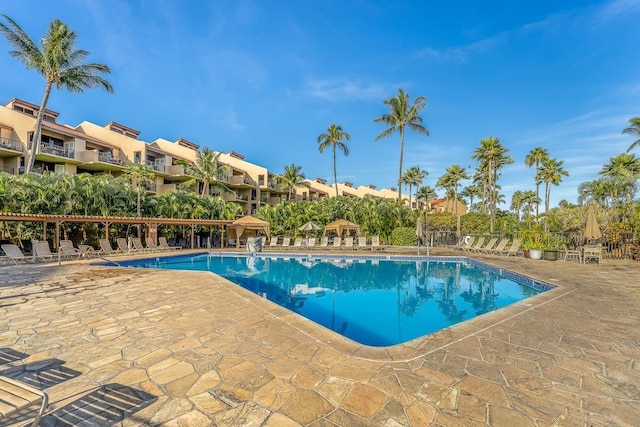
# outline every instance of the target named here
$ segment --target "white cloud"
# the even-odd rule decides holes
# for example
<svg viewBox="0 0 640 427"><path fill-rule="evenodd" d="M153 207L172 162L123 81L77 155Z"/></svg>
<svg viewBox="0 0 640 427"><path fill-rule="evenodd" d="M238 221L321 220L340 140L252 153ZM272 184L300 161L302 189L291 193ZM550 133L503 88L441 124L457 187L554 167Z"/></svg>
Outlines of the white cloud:
<svg viewBox="0 0 640 427"><path fill-rule="evenodd" d="M317 79L309 78L304 83L302 91L305 95L315 98L319 98L325 100L338 102L356 100L374 100L378 101L387 97L397 89L402 84L381 84L369 83L356 79L343 78L323 79Z"/></svg>

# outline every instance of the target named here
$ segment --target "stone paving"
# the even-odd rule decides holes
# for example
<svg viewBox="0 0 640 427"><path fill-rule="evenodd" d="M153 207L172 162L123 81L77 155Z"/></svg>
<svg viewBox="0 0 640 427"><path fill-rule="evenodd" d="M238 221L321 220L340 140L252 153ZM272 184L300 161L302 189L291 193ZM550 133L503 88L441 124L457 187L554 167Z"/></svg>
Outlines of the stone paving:
<svg viewBox="0 0 640 427"><path fill-rule="evenodd" d="M52 265L0 267L0 373L44 388L51 398L42 426L253 426L257 427L328 426L640 426L640 262L605 260L601 266L478 255L486 262L554 284L558 287L533 298L411 342L386 349L361 346L210 273L101 267L78 261Z"/></svg>

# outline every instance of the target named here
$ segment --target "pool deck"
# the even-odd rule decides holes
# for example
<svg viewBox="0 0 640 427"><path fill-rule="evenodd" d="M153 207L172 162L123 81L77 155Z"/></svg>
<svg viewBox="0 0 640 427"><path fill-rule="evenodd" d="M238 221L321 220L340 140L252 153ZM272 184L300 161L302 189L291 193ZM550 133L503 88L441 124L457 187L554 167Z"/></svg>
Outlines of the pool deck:
<svg viewBox="0 0 640 427"><path fill-rule="evenodd" d="M51 403L41 425L197 426L314 427L345 426L640 426L640 262L605 259L602 265L481 255L472 257L558 286L553 290L411 342L389 348L373 348L359 345L210 273L103 267L80 261L53 265L0 266L0 372L46 390ZM443 251L432 255L460 255Z"/></svg>

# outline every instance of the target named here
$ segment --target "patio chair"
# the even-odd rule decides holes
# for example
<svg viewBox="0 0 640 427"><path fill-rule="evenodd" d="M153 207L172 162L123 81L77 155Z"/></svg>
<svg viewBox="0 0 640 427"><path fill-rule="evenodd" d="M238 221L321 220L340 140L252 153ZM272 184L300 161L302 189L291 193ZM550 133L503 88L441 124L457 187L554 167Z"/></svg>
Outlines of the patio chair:
<svg viewBox="0 0 640 427"><path fill-rule="evenodd" d="M327 236L323 236L320 241L320 245L318 246L321 248L325 248L325 250L328 246L328 238Z"/></svg>
<svg viewBox="0 0 640 427"><path fill-rule="evenodd" d="M371 238L371 246L372 250L374 249L379 250L383 250L384 248L385 247L380 244L380 240L379 235L373 235Z"/></svg>
<svg viewBox="0 0 640 427"><path fill-rule="evenodd" d="M343 249L349 249L354 250L356 249L354 245L354 238L352 237L346 237L345 236Z"/></svg>
<svg viewBox="0 0 640 427"><path fill-rule="evenodd" d="M102 254L107 256L114 255L121 253L123 251L120 249L114 250L111 245L110 241L107 239L101 239L99 240L100 244L100 249L99 254Z"/></svg>
<svg viewBox="0 0 640 427"><path fill-rule="evenodd" d="M575 260L579 262L580 264L582 261L582 251L579 249L569 249L566 245L562 245L561 248L562 253L563 261L571 260Z"/></svg>
<svg viewBox="0 0 640 427"><path fill-rule="evenodd" d="M33 257L38 260L47 261L54 261L56 254L52 253L50 249L48 241L38 241L34 240L32 243L32 249Z"/></svg>
<svg viewBox="0 0 640 427"><path fill-rule="evenodd" d="M85 254L79 249L74 247L71 240L59 240L58 252L60 253L61 258L68 259L80 259L81 256Z"/></svg>
<svg viewBox="0 0 640 427"><path fill-rule="evenodd" d="M17 380L0 375L0 424L4 425L11 418L33 412L30 408L37 405L40 406L31 423L31 427L37 427L48 405L48 396L45 392ZM21 421L20 425L24 425L24 421Z"/></svg>
<svg viewBox="0 0 640 427"><path fill-rule="evenodd" d="M457 245L450 247L455 251L464 251L470 248L471 247L474 240L473 236L468 235L463 238L465 239L460 239Z"/></svg>
<svg viewBox="0 0 640 427"><path fill-rule="evenodd" d="M475 243L464 251L467 252L473 252L483 246L485 241L485 237L481 236L479 236Z"/></svg>
<svg viewBox="0 0 640 427"><path fill-rule="evenodd" d="M473 252L480 253L488 253L495 245L498 239L496 238L491 238L485 245L474 250Z"/></svg>
<svg viewBox="0 0 640 427"><path fill-rule="evenodd" d="M170 250L179 250L183 248L180 246L170 246L166 238L167 237L162 236L158 238L159 244L159 248L165 250L169 251Z"/></svg>
<svg viewBox="0 0 640 427"><path fill-rule="evenodd" d="M7 244L1 244L2 249L6 256L8 262L12 262L17 265L19 262L26 263L30 262L34 262L34 258L25 256L24 254L18 246L14 244L9 243Z"/></svg>
<svg viewBox="0 0 640 427"><path fill-rule="evenodd" d="M270 242L268 246L271 248L276 248L278 245L278 237L276 236L272 236Z"/></svg>
<svg viewBox="0 0 640 427"><path fill-rule="evenodd" d="M517 238L515 238L509 248L499 252L497 252L497 254L507 256L517 256L520 251L521 247L521 240Z"/></svg>
<svg viewBox="0 0 640 427"><path fill-rule="evenodd" d="M498 254L502 252L504 250L510 239L508 238L502 238L498 244L493 248L487 251L488 253L493 254Z"/></svg>
<svg viewBox="0 0 640 427"><path fill-rule="evenodd" d="M147 250L152 252L157 251L164 251L164 249L158 246L152 238L149 238L145 240L145 247Z"/></svg>
<svg viewBox="0 0 640 427"><path fill-rule="evenodd" d="M291 238L289 237L283 237L283 241L281 247L284 249L288 249L292 246L290 246L291 242Z"/></svg>
<svg viewBox="0 0 640 427"><path fill-rule="evenodd" d="M371 250L371 247L368 245L366 236L359 236L358 238L357 245L357 249L364 250Z"/></svg>
<svg viewBox="0 0 640 427"><path fill-rule="evenodd" d="M587 245L583 247L582 254L582 262L586 264L589 261L596 261L600 265L602 261L602 246L598 245Z"/></svg>
<svg viewBox="0 0 640 427"><path fill-rule="evenodd" d="M334 237L333 241L333 245L331 245L335 248L340 248L341 246L342 240L341 242L341 237Z"/></svg>
<svg viewBox="0 0 640 427"><path fill-rule="evenodd" d="M294 243L292 247L295 249L298 249L302 247L303 245L303 238L301 237L296 237L294 241Z"/></svg>
<svg viewBox="0 0 640 427"><path fill-rule="evenodd" d="M309 238L308 238L306 246L312 249L316 247L316 239L315 237L311 237Z"/></svg>
<svg viewBox="0 0 640 427"><path fill-rule="evenodd" d="M152 250L149 248L144 246L141 240L141 238L137 237L135 238L131 238L131 242L136 252L149 252Z"/></svg>
<svg viewBox="0 0 640 427"><path fill-rule="evenodd" d="M119 251L125 254L131 252L135 252L135 250L130 248L129 247L128 243L126 238L117 238L117 244Z"/></svg>

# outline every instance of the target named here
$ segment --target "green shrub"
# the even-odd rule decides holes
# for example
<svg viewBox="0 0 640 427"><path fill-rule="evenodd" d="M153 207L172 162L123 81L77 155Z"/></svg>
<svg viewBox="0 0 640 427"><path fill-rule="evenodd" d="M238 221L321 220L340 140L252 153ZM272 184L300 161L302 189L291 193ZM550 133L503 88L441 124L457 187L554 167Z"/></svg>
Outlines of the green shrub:
<svg viewBox="0 0 640 427"><path fill-rule="evenodd" d="M415 228L403 227L398 227L393 230L391 238L392 242L391 241L392 245L399 246L417 246L418 240Z"/></svg>

